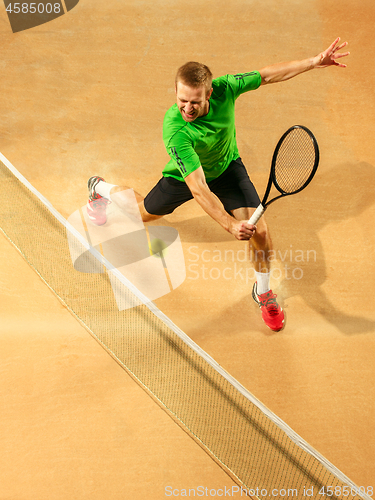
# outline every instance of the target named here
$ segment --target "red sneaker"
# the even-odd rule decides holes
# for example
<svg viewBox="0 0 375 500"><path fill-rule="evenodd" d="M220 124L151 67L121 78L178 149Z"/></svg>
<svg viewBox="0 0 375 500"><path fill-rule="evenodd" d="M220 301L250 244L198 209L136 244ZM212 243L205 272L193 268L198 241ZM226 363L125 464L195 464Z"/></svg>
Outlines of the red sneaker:
<svg viewBox="0 0 375 500"><path fill-rule="evenodd" d="M272 330L276 332L281 330L284 326L284 313L280 305L277 303L276 298L277 297L270 289L268 292L258 295L256 291L257 283L255 283L252 292L252 296L254 300L259 306L261 310L262 314L262 318L267 326Z"/></svg>
<svg viewBox="0 0 375 500"><path fill-rule="evenodd" d="M98 176L92 176L88 181L89 199L87 205L87 210L88 216L93 223L97 225L101 225L105 224L107 220L106 211L107 205L111 202L97 193L96 194L95 188L99 181L104 181L104 179Z"/></svg>

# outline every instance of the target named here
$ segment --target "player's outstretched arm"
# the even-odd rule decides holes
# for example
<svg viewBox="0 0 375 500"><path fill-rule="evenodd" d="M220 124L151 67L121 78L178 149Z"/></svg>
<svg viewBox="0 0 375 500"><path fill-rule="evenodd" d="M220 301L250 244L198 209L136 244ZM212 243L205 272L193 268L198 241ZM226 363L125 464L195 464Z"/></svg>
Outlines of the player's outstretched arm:
<svg viewBox="0 0 375 500"><path fill-rule="evenodd" d="M311 58L305 59L304 60L281 63L265 67L260 70L260 74L262 79L262 85L271 83L275 83L285 81L312 69L321 68L325 68L331 66L335 66L345 68L346 64L338 62L338 59L348 56L350 52L338 52L347 45L347 41L340 44L340 38L337 38L326 50Z"/></svg>
<svg viewBox="0 0 375 500"><path fill-rule="evenodd" d="M210 190L206 182L202 166L197 169L185 178L185 181L195 199L205 212L209 215L227 231L239 240L249 240L253 235L256 229L255 225L249 224L247 220L239 221L229 215L224 208L218 199Z"/></svg>
<svg viewBox="0 0 375 500"><path fill-rule="evenodd" d="M344 42L339 45L340 39L341 38L337 38L325 51L320 53L314 59L315 68L325 68L331 66L336 66L345 68L346 64L341 63L336 60L347 56L351 53L349 51L345 52L337 52L347 46L348 42Z"/></svg>

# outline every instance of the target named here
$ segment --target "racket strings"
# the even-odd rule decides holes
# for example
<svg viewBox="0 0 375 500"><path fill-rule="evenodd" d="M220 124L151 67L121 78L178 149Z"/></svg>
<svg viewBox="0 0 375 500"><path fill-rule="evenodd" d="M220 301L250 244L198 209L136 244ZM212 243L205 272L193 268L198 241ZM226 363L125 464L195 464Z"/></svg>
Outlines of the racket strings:
<svg viewBox="0 0 375 500"><path fill-rule="evenodd" d="M314 144L310 136L304 129L297 128L290 131L283 141L278 151L274 171L277 188L282 192L290 194L295 192L301 189L309 179L314 169L316 157Z"/></svg>

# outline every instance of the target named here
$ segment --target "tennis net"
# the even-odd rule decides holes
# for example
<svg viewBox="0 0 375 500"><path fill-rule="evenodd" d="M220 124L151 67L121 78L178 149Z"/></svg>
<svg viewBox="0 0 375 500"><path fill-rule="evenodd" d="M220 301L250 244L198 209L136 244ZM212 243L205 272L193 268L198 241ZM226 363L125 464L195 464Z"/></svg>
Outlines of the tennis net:
<svg viewBox="0 0 375 500"><path fill-rule="evenodd" d="M5 235L21 253L30 265L66 306L114 359L146 389L149 393L231 476L253 498L266 499L274 489L289 491L294 498L361 499L370 500L370 495L362 491L342 473L316 451L242 386L174 324L120 273L65 220L53 207L13 166L4 156L0 154L0 192L8 202L0 205L0 227ZM106 272L82 273L73 268L67 233L71 242L73 237L78 252L89 256L100 268L104 265ZM120 311L113 294L113 280L117 280L117 284L129 302L140 305Z"/></svg>

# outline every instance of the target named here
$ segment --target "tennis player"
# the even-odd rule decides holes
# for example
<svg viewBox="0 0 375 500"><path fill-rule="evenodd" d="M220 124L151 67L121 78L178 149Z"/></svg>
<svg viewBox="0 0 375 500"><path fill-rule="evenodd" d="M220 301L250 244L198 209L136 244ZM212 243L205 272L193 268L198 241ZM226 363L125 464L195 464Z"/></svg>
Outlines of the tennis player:
<svg viewBox="0 0 375 500"><path fill-rule="evenodd" d="M339 60L350 52L338 52L346 46L338 37L326 50L311 58L268 66L259 71L223 76L213 80L211 71L203 63L189 62L179 68L175 80L176 102L165 114L163 129L163 140L170 159L162 172L162 177L153 189L144 197L135 192L143 222L151 221L171 213L182 204L194 198L206 213L212 217L222 228L239 240L251 240L250 255L256 276L252 296L261 309L262 319L271 330L278 331L284 327L284 313L270 287L270 254L272 244L265 218L261 218L256 227L247 223L260 201L257 192L248 175L237 148L235 124L235 101L242 94L270 83L283 82L309 70L333 66L346 67ZM100 225L106 223L106 206L112 200L121 208L126 208L127 200L120 194L129 187L106 183L100 176L93 176L88 180L89 198L87 206L88 214L93 223Z"/></svg>

